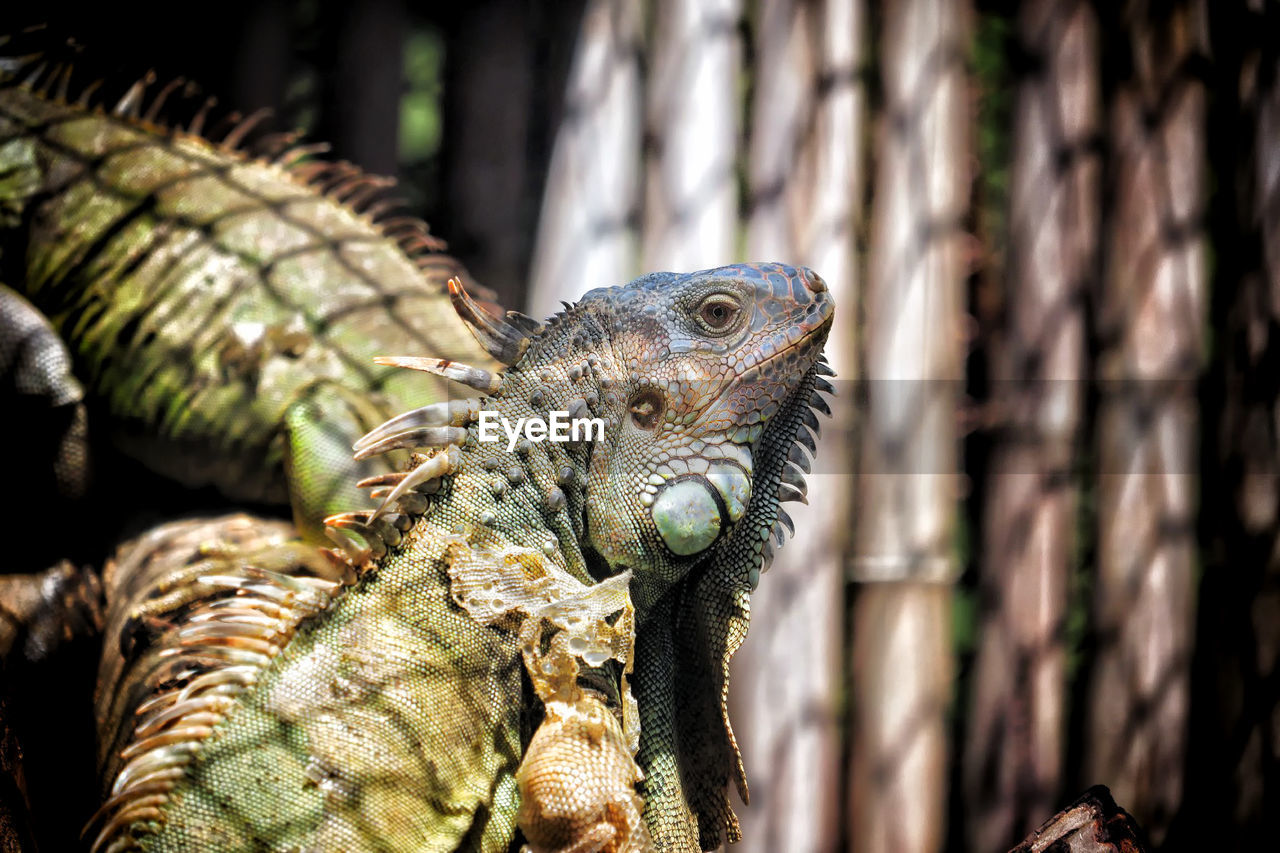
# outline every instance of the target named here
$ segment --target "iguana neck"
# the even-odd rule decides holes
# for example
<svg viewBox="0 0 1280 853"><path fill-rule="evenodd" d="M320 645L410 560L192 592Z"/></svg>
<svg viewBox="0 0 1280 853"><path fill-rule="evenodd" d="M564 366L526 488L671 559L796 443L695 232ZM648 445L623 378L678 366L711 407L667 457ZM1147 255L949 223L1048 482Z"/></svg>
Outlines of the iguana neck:
<svg viewBox="0 0 1280 853"><path fill-rule="evenodd" d="M583 547L586 504L585 482L592 451L592 441L564 442L517 439L513 450L508 435L499 426L496 441L481 441L479 422L468 424L466 441L459 447L457 468L427 499L427 507L405 537L405 548L461 535L476 546L491 550L530 549L558 562L583 584L595 583ZM475 401L477 410L488 412L495 422L513 426L528 418L548 419L551 412L571 412L580 417L594 416L588 400L599 408L599 397L593 392L573 393L571 373L576 366L557 364L507 372L501 392ZM606 418L606 437L610 426Z"/></svg>

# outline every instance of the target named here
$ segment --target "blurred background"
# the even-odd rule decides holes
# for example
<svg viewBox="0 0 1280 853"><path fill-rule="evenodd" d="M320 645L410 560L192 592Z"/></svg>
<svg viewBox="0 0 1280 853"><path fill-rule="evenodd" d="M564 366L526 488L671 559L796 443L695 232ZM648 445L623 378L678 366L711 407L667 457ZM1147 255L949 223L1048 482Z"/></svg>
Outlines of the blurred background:
<svg viewBox="0 0 1280 853"><path fill-rule="evenodd" d="M1280 797L1280 2L1074 2L1070 0L486 0L464 3L229 0L196 10L165 3L54 3L0 12L0 30L40 20L83 41L120 90L148 70L197 80L229 110L275 109L264 130L303 128L340 158L401 179L399 192L506 306L544 315L561 300L656 269L692 270L748 259L812 265L830 284L840 308L828 350L840 385L793 541L781 551L754 598L751 636L735 660L732 711L752 790L740 851L1004 851L1091 784L1104 783L1147 830L1154 849L1277 849Z"/></svg>

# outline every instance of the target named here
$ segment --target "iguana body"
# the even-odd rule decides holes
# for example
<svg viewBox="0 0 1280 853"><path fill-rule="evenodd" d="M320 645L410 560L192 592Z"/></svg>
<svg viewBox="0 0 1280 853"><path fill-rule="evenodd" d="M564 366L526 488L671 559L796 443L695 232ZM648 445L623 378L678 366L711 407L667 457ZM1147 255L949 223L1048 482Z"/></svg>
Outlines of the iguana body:
<svg viewBox="0 0 1280 853"><path fill-rule="evenodd" d="M462 271L418 221L385 216L389 206L372 200L386 181L364 175L352 166L307 160L314 149L277 137L271 157L254 157L235 149L248 124L238 126L218 145L199 136L203 110L188 131L162 126L153 118L178 96L172 86L146 101L144 80L130 89L110 112L66 100L70 66L37 57L7 59L0 39L0 283L18 290L49 316L72 350L77 375L108 417L117 441L149 466L188 485L214 484L233 499L282 503L288 498L282 467L288 465L296 515L304 528L318 533L320 519L355 500L354 483L382 463L355 463L349 453L351 441L395 412L445 397L444 380L415 379L372 363L373 355L388 351L426 351L483 364L484 357L449 310L444 282Z"/></svg>
<svg viewBox="0 0 1280 853"><path fill-rule="evenodd" d="M23 485L0 492L0 514L11 518L33 506L55 512L82 499L86 491L89 450L83 388L71 373L71 358L63 342L44 317L28 300L0 283L0 407L16 447L21 448L5 466L9 482ZM15 571L17 566L45 566L51 559L45 537L16 537L0 560L0 571Z"/></svg>
<svg viewBox="0 0 1280 853"><path fill-rule="evenodd" d="M473 370L457 373L486 393L478 399L419 409L393 419L356 444L364 453L408 447L429 450L406 472L369 482L383 502L378 511L331 518L332 528L360 538L349 544L360 574L348 587L249 569L199 580L212 593L172 609L169 623L148 628L153 651L132 654L127 682L155 686L136 712L137 729L110 768L111 797L94 824L97 849L507 850L520 827L533 850L695 850L712 848L738 834L724 788L741 771L723 707L728 658L746 630L747 601L781 526L779 500L801 495L797 440L813 444L807 428L833 307L822 280L809 271L758 264L682 275L652 274L621 288L594 291L544 326L517 314L495 320L454 287L455 304L487 351L511 367L500 377ZM604 420L603 439L573 443L478 441L480 410L514 421L558 411ZM405 358L401 365L439 371L434 360Z"/></svg>

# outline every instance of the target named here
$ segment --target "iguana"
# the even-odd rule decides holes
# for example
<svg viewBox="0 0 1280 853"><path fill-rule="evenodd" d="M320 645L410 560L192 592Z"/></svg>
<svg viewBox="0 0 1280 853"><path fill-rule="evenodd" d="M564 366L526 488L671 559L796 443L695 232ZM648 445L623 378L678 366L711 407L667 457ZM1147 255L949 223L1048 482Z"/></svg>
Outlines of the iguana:
<svg viewBox="0 0 1280 853"><path fill-rule="evenodd" d="M479 307L456 280L450 283L452 302L477 339L507 369L501 373L415 356L386 357L379 362L453 377L480 395L414 409L387 421L354 444L361 456L405 447L416 451L406 470L367 479L378 508L329 518L357 570L350 583L274 572L241 554L223 570L196 553L177 573L204 591L190 598L172 583L145 581L110 607L126 666L99 689L110 718L126 721L109 757L107 801L89 828L94 850L508 850L520 832L532 851L699 851L740 836L725 790L731 778L747 793L726 710L728 659L746 634L749 596L789 522L778 501L802 498L823 393L831 390L821 352L835 308L821 277L803 268L761 263L680 274L653 273L624 286L594 290L544 324L511 311L501 320ZM523 438L484 441L481 423L554 421L557 412L602 422L600 432L568 442L537 440L548 432L527 426ZM173 577L162 567L124 574Z"/></svg>
<svg viewBox="0 0 1280 853"><path fill-rule="evenodd" d="M428 351L486 367L489 363L449 309L445 280L466 274L419 220L395 215L395 202L381 197L388 180L363 174L354 165L316 160L323 146L299 144L292 133L262 139L257 156L238 149L260 115L234 123L217 143L201 135L209 112L206 101L184 129L161 121L188 89L175 80L147 99L150 78L135 82L109 111L93 106L95 85L71 98L72 56L24 51L21 37L0 38L0 284L15 289L48 315L72 351L75 373L104 413L119 445L154 469L189 486L213 484L235 500L283 504L290 497L301 529L319 537L321 519L358 499L353 483L385 468L381 460L354 461L348 449L353 440L395 412L445 398L445 379L416 380L371 361L379 351Z"/></svg>
<svg viewBox="0 0 1280 853"><path fill-rule="evenodd" d="M0 283L0 405L14 446L21 449L5 465L9 482L22 485L0 494L0 514L12 518L34 506L55 514L60 507L71 506L85 497L89 464L88 422L83 389L72 373L70 354L44 315L19 294ZM17 566L46 565L50 562L47 538L24 536L12 540L1 559L0 572L15 572Z"/></svg>

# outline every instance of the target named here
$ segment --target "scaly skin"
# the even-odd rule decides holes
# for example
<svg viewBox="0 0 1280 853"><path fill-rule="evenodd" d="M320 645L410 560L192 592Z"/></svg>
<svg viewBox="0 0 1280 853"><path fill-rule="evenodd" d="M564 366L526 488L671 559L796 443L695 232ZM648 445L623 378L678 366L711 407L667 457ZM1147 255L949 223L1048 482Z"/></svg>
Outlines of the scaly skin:
<svg viewBox="0 0 1280 853"><path fill-rule="evenodd" d="M89 448L83 388L71 373L71 357L46 318L22 296L0 284L0 403L15 452L11 454L5 474L14 486L0 495L0 513L13 519L29 513L33 507L59 515L84 496L87 486ZM0 562L0 571L15 571L15 567L43 566L49 559L47 537L18 536L11 542Z"/></svg>
<svg viewBox="0 0 1280 853"><path fill-rule="evenodd" d="M23 51L0 40L0 283L18 290L48 316L73 351L75 373L109 415L116 442L154 469L189 486L213 484L233 499L282 503L291 497L301 529L318 535L320 519L356 501L355 481L384 467L381 461L358 463L350 459L350 442L395 412L445 398L444 379L415 378L371 362L381 351L422 351L484 363L485 359L448 308L445 281L463 272L418 221L385 217L386 205L369 203L384 182L348 166L307 160L309 149L279 142L272 158L255 158L235 149L236 129L222 144L139 117L140 111L156 112L167 95L144 105L144 84L136 84L110 114L49 93L65 87L64 65L3 56Z"/></svg>
<svg viewBox="0 0 1280 853"><path fill-rule="evenodd" d="M819 356L834 313L830 294L812 271L770 264L646 276L624 287L596 290L543 326L517 314L495 320L455 287L455 304L486 349L511 367L500 378L471 370L467 384L494 390L477 400L416 410L383 425L356 445L366 451L409 446L432 449L407 472L370 483L385 500L377 511L331 518L362 571L349 587L248 569L201 576L207 594L172 610L166 627L149 624L151 651L134 654L124 683L156 685L156 693L137 714L139 732L108 769L112 796L93 825L97 849L507 850L519 828L532 850L708 850L738 831L723 790L740 767L724 713L725 667L746 626L746 598L759 579L780 512L778 501L801 495L795 440L807 441L815 389L827 389ZM574 443L479 441L476 417L482 408L510 420L561 411L604 420L604 439ZM112 603L112 620L148 596Z"/></svg>

